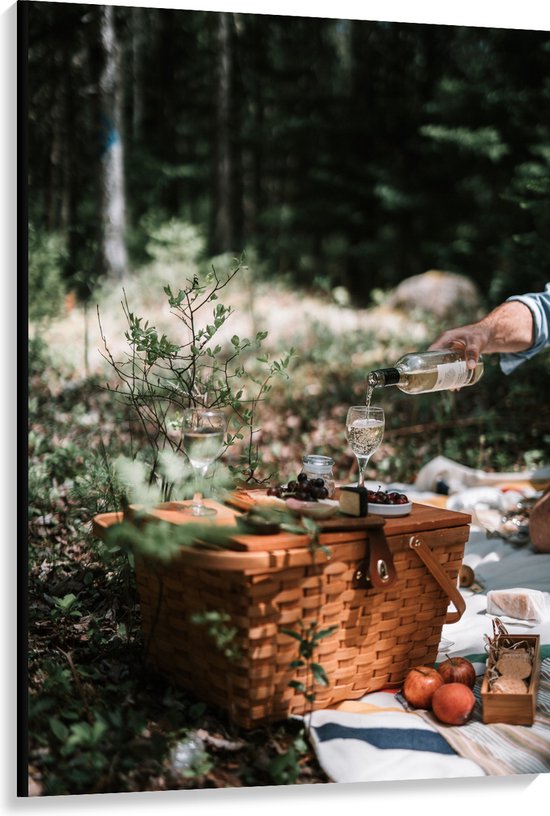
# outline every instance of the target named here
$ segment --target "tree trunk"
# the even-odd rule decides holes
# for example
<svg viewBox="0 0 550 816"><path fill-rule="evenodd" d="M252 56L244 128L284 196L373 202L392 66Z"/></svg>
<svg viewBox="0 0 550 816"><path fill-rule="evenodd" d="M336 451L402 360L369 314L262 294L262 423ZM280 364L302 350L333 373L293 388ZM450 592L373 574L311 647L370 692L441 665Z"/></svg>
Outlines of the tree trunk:
<svg viewBox="0 0 550 816"><path fill-rule="evenodd" d="M262 22L247 20L246 24L252 28L254 42L256 50L249 48L248 40L237 44L237 49L248 48L250 52L251 65L248 69L247 86L248 90L241 93L241 97L248 101L246 107L241 104L241 115L243 123L248 123L250 129L248 139L240 139L243 187L242 202L242 230L245 236L255 236L258 240L259 228L259 216L264 206L264 182L263 149L266 140L265 129L265 105L262 79L266 72L265 61L266 39Z"/></svg>
<svg viewBox="0 0 550 816"><path fill-rule="evenodd" d="M131 11L131 31L132 37L131 41L132 49L131 53L132 63L132 134L134 141L140 143L143 133L143 118L144 114L143 95L143 70L142 66L144 47L144 27L146 23L144 19L144 10L140 8L133 8Z"/></svg>
<svg viewBox="0 0 550 816"><path fill-rule="evenodd" d="M104 56L104 63L100 79L100 93L103 131L102 180L103 259L106 273L121 280L125 275L127 264L127 255L125 242L126 216L124 173L124 155L121 131L122 111L121 95L120 56L116 35L114 20L114 6L103 6L101 10L101 38Z"/></svg>
<svg viewBox="0 0 550 816"><path fill-rule="evenodd" d="M214 250L215 254L232 249L234 230L232 211L232 200L233 196L232 183L233 170L231 134L231 95L232 75L230 13L219 13L218 36L218 58L216 130L217 140L217 157L215 174L216 188L214 226Z"/></svg>

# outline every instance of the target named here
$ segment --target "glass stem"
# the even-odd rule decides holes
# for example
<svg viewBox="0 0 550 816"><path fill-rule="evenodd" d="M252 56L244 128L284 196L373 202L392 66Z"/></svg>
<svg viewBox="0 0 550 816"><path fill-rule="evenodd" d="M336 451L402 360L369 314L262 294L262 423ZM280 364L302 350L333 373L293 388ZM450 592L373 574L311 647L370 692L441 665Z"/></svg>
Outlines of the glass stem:
<svg viewBox="0 0 550 816"><path fill-rule="evenodd" d="M357 457L359 475L358 473L358 486L363 488L365 479L365 471L370 457Z"/></svg>
<svg viewBox="0 0 550 816"><path fill-rule="evenodd" d="M195 508L199 508L203 506L201 484L204 479L208 465L203 467L194 469L194 486L193 505Z"/></svg>

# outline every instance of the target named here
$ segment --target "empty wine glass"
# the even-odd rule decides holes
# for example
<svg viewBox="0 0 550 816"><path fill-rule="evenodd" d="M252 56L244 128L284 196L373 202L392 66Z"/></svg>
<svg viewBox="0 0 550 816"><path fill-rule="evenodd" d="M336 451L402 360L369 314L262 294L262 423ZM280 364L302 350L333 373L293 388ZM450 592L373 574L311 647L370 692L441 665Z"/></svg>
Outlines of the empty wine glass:
<svg viewBox="0 0 550 816"><path fill-rule="evenodd" d="M346 422L346 438L357 460L359 471L358 486L364 486L365 470L368 462L373 453L378 449L382 441L385 427L385 420L384 409L380 407L371 407L363 405L349 407Z"/></svg>
<svg viewBox="0 0 550 816"><path fill-rule="evenodd" d="M209 516L216 515L216 510L203 504L201 491L199 489L199 480L203 480L209 466L217 459L222 450L227 423L222 411L194 407L185 410L182 419L182 427L183 449L193 469L195 478L195 490L192 504L183 506L182 511L197 516Z"/></svg>

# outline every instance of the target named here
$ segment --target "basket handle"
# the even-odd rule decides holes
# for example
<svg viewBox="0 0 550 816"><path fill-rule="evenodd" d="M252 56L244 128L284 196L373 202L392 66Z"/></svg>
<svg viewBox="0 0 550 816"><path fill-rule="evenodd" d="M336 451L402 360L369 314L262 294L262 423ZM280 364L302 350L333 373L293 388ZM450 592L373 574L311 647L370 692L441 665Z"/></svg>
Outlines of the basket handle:
<svg viewBox="0 0 550 816"><path fill-rule="evenodd" d="M456 612L448 612L444 623L454 623L460 620L466 608L466 604L463 597L459 591L457 586L453 584L439 562L435 557L430 549L421 539L416 536L412 536L409 540L409 547L415 551L437 582L447 595L456 608Z"/></svg>

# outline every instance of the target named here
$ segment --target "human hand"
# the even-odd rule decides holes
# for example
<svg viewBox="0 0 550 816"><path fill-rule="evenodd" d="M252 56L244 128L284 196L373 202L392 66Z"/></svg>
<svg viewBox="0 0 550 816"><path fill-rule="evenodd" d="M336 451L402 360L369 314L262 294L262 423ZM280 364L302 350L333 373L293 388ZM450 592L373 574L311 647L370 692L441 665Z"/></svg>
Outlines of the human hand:
<svg viewBox="0 0 550 816"><path fill-rule="evenodd" d="M456 351L462 353L467 365L468 369L475 369L478 360L481 354L486 348L489 342L490 337L489 332L484 324L480 323L472 324L447 330L440 335L440 337L429 346L429 350L442 349L451 349Z"/></svg>

